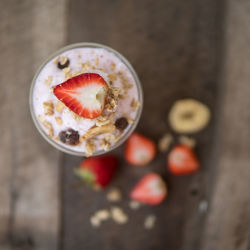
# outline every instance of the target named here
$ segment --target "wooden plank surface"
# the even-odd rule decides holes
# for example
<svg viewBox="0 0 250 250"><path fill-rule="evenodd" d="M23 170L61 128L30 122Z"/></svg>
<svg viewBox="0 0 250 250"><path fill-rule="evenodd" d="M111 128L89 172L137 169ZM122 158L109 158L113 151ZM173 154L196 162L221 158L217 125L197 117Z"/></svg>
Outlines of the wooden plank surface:
<svg viewBox="0 0 250 250"><path fill-rule="evenodd" d="M250 118L250 114L249 110L250 104L250 83L249 85L250 73L249 69L250 47L249 49L250 37L249 27L250 19L250 2L242 0L238 1L229 0L226 18L225 37L225 61L222 73L222 85L220 89L220 106L217 112L218 122L216 132L216 141L214 153L216 161L216 166L215 181L211 193L211 203L204 231L202 244L200 249L208 250L211 249L218 250L222 249L233 250L250 250L250 197L249 193L250 187L250 132L249 128Z"/></svg>
<svg viewBox="0 0 250 250"><path fill-rule="evenodd" d="M214 113L217 99L218 75L221 59L222 39L220 33L223 23L223 4L218 4L216 0L204 1L175 1L171 0L115 1L101 2L96 0L90 1L73 0L71 7L71 14L69 36L71 42L92 41L106 44L121 52L129 59L140 77L143 86L145 97L145 104L143 113L137 130L151 137L156 141L166 132L171 132L167 120L167 114L174 100L185 97L193 97L205 102ZM119 187L123 194L123 200L117 205L123 208L130 218L128 224L121 226L109 221L96 230L91 226L89 220L91 215L99 209L113 206L106 199L106 192L93 192L86 188L72 189L77 180L73 173L73 168L78 165L81 159L76 157L66 156L63 166L64 172L63 189L63 229L62 246L64 250L77 249L80 245L83 249L126 250L171 249L175 250L180 249L190 250L199 249L202 228L207 214L199 210L200 203L205 205L211 193L210 183L215 167L210 160L213 144L217 142L213 136L214 118L208 128L195 136L198 141L197 151L202 163L202 170L193 176L181 177L173 177L166 171L165 154L158 154L156 159L147 167L138 169L128 165L123 160L123 146L114 152L121 160L120 170L114 181L113 186ZM135 212L128 208L129 199L128 194L135 182L144 174L152 170L161 173L167 181L169 186L169 197L162 205L153 208L146 206ZM150 231L146 231L143 226L144 218L150 214L156 214L157 222L154 229ZM82 14L83 8L87 11ZM177 142L178 136L174 135Z"/></svg>
<svg viewBox="0 0 250 250"><path fill-rule="evenodd" d="M0 196L0 249L56 249L58 244L59 218L60 206L58 197L59 171L58 165L59 153L45 142L36 130L31 120L28 103L29 90L32 78L39 65L51 52L65 44L66 36L66 1L49 1L45 0L29 1L8 0L0 2L0 32L1 36L0 45L0 52L2 60L0 62L1 74L0 72L1 102L0 108L2 139L0 146L0 179L1 183Z"/></svg>

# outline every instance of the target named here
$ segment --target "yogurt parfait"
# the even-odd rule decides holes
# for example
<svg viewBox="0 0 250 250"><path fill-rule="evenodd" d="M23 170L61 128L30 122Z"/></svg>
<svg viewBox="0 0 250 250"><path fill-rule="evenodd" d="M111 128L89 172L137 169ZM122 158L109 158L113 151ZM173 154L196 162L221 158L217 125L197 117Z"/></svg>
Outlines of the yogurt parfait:
<svg viewBox="0 0 250 250"><path fill-rule="evenodd" d="M106 46L92 43L81 43L68 46L58 51L47 60L39 69L33 80L30 93L30 107L33 120L38 130L47 141L60 150L70 154L84 156L99 155L111 150L123 143L135 128L141 115L143 98L140 82L134 70L128 61L124 57L114 50Z"/></svg>

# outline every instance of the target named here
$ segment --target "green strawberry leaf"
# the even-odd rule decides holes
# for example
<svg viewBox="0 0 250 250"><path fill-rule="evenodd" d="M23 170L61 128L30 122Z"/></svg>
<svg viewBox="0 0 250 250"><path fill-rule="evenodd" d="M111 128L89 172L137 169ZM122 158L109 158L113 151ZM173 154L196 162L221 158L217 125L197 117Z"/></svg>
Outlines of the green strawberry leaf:
<svg viewBox="0 0 250 250"><path fill-rule="evenodd" d="M89 170L88 169L82 170L81 170L77 168L75 170L74 168L74 173L88 185L93 187L95 184L96 177L94 173L93 173Z"/></svg>

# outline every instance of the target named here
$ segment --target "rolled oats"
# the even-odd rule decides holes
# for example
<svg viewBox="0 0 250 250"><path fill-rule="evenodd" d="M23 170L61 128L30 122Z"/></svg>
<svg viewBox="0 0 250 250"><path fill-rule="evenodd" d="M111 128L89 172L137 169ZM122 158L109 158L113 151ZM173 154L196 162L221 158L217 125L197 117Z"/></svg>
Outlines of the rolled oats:
<svg viewBox="0 0 250 250"><path fill-rule="evenodd" d="M156 218L156 216L154 215L151 215L147 216L144 222L144 225L145 229L149 229L148 230L153 228L155 224Z"/></svg>
<svg viewBox="0 0 250 250"><path fill-rule="evenodd" d="M173 138L171 134L165 134L158 142L158 147L161 152L166 152L169 148L173 140Z"/></svg>
<svg viewBox="0 0 250 250"><path fill-rule="evenodd" d="M45 85L50 85L52 83L53 77L52 76L48 76L48 77L45 81Z"/></svg>
<svg viewBox="0 0 250 250"><path fill-rule="evenodd" d="M110 212L109 211L105 209L102 209L100 210L95 213L95 217L102 221L105 220L109 219L110 215Z"/></svg>
<svg viewBox="0 0 250 250"><path fill-rule="evenodd" d="M61 118L59 117L55 117L56 122L60 127L62 124L63 123Z"/></svg>
<svg viewBox="0 0 250 250"><path fill-rule="evenodd" d="M58 101L56 105L56 111L59 113L61 113L65 106L61 101Z"/></svg>
<svg viewBox="0 0 250 250"><path fill-rule="evenodd" d="M194 148L196 144L196 140L193 138L186 136L180 136L179 139L180 144L182 144L192 148Z"/></svg>
<svg viewBox="0 0 250 250"><path fill-rule="evenodd" d="M118 207L112 207L111 210L111 216L114 221L119 224L123 224L127 223L128 219L128 216L124 213L122 209Z"/></svg>
<svg viewBox="0 0 250 250"><path fill-rule="evenodd" d="M137 210L141 205L142 204L137 201L132 200L131 202L130 200L129 207L133 210Z"/></svg>
<svg viewBox="0 0 250 250"><path fill-rule="evenodd" d="M44 112L44 114L50 116L54 114L54 105L52 101L46 101L48 102L43 102Z"/></svg>
<svg viewBox="0 0 250 250"><path fill-rule="evenodd" d="M115 131L115 126L112 124L108 124L100 127L94 127L88 130L87 133L85 133L82 137L83 140L86 140L98 135L107 133L111 133Z"/></svg>
<svg viewBox="0 0 250 250"><path fill-rule="evenodd" d="M109 200L111 202L117 202L121 200L121 193L119 189L118 188L114 188L110 190L107 194L107 200Z"/></svg>
<svg viewBox="0 0 250 250"><path fill-rule="evenodd" d="M43 116L39 115L38 118L39 118L41 122L48 131L48 135L51 137L55 136L54 135L53 127L51 123L46 120Z"/></svg>
<svg viewBox="0 0 250 250"><path fill-rule="evenodd" d="M94 152L96 148L96 146L94 142L92 141L94 140L87 140L85 145L86 155L87 157L91 156Z"/></svg>

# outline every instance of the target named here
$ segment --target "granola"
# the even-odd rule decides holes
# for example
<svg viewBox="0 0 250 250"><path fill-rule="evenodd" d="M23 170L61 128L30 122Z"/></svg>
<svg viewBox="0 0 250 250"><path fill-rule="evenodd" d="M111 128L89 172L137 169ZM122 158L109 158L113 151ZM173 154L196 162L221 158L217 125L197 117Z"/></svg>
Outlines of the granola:
<svg viewBox="0 0 250 250"><path fill-rule="evenodd" d="M54 105L52 101L48 101L43 103L44 110L44 114L50 116L52 116L54 113Z"/></svg>
<svg viewBox="0 0 250 250"><path fill-rule="evenodd" d="M112 124L108 124L103 126L98 127L94 127L88 130L87 133L86 133L80 138L83 140L87 140L93 137L98 135L107 133L111 133L115 131L115 126Z"/></svg>
<svg viewBox="0 0 250 250"><path fill-rule="evenodd" d="M94 142L92 141L94 140L87 140L85 144L86 154L87 157L91 156L94 152L96 148L96 146Z"/></svg>

